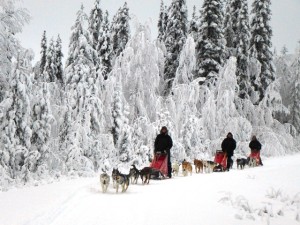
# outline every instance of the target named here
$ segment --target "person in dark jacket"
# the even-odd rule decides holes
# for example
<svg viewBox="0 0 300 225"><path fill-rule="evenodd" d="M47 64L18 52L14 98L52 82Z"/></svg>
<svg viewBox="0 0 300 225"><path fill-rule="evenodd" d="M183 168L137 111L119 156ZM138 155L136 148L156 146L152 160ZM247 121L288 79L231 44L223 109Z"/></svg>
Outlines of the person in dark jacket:
<svg viewBox="0 0 300 225"><path fill-rule="evenodd" d="M232 157L236 148L236 142L233 138L232 132L231 134L230 131L227 135L227 136L223 141L221 147L223 152L226 152L227 156L227 170L228 172L231 167L232 161L231 157Z"/></svg>
<svg viewBox="0 0 300 225"><path fill-rule="evenodd" d="M168 177L171 178L172 174L171 157L170 151L173 145L172 139L168 134L168 130L165 126L161 128L160 134L156 137L155 141L154 150L155 153L159 152L163 152L167 153L168 157Z"/></svg>
<svg viewBox="0 0 300 225"><path fill-rule="evenodd" d="M256 136L254 135L252 138L250 143L249 144L249 148L251 149L251 153L256 152L260 152L260 151L262 147L261 143L257 140ZM263 166L261 158L259 158L259 162L261 166L262 164Z"/></svg>

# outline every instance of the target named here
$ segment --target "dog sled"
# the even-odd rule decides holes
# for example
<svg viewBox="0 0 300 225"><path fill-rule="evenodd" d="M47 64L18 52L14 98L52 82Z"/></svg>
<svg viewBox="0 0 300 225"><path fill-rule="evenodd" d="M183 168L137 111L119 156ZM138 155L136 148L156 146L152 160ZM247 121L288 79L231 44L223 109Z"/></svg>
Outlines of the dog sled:
<svg viewBox="0 0 300 225"><path fill-rule="evenodd" d="M252 150L249 156L248 157L248 165L251 167L255 167L261 165L260 151L258 151Z"/></svg>
<svg viewBox="0 0 300 225"><path fill-rule="evenodd" d="M216 172L221 172L226 170L227 166L227 157L226 153L221 150L217 150L215 155L214 162L218 164L219 165L215 167L213 171Z"/></svg>
<svg viewBox="0 0 300 225"><path fill-rule="evenodd" d="M150 167L155 171L160 172L165 178L168 174L168 155L164 153L157 152L154 157L154 158L151 163Z"/></svg>

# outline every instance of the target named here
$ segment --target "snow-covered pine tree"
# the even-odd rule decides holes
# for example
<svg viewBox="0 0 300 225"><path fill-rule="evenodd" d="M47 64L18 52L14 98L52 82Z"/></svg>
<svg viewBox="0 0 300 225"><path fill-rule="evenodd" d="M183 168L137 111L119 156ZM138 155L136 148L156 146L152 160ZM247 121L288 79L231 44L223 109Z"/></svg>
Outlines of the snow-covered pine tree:
<svg viewBox="0 0 300 225"><path fill-rule="evenodd" d="M30 171L37 172L39 177L45 175L45 173L49 172L49 168L47 166L48 162L50 137L51 133L51 123L53 118L52 116L50 104L50 96L48 88L49 84L45 82L38 85L38 90L36 95L33 99L34 103L32 113L32 132L31 143L33 151L30 152L30 154L26 160L29 161L26 163L30 164Z"/></svg>
<svg viewBox="0 0 300 225"><path fill-rule="evenodd" d="M96 72L96 68L94 64L94 52L92 39L87 29L87 16L83 11L83 7L77 12L77 18L75 24L72 28L72 33L69 48L69 55L65 72L65 78L66 91L68 92L67 101L69 105L66 114L67 118L71 117L71 121L67 124L68 128L63 130L67 132L61 133L67 137L62 137L60 138L66 142L61 144L63 145L67 154L67 160L66 162L69 172L73 173L83 174L90 173L97 169L98 162L92 161L98 158L94 155L99 155L100 145L94 144L99 140L99 136L102 128L102 117L102 103L100 99L99 86L100 88L100 77ZM97 149L93 148L97 145Z"/></svg>
<svg viewBox="0 0 300 225"><path fill-rule="evenodd" d="M119 8L118 12L117 13L114 17L111 26L111 30L112 50L115 57L119 56L121 52L125 49L125 47L130 37L130 29L129 22L130 18L129 13L129 9L127 5L127 2L125 2L123 7Z"/></svg>
<svg viewBox="0 0 300 225"><path fill-rule="evenodd" d="M250 53L251 57L256 58L260 62L261 66L261 71L259 76L260 80L260 84L251 78L251 82L255 90L259 92L259 99L260 101L264 98L266 89L275 79L273 64L273 54L271 50L272 44L271 40L272 34L272 29L270 25L271 15L271 0L255 0L252 5L252 13L253 15L251 23Z"/></svg>
<svg viewBox="0 0 300 225"><path fill-rule="evenodd" d="M41 76L44 72L44 69L46 65L47 55L47 42L46 31L44 31L42 36L41 45L41 50L40 55L41 53L40 66L40 74Z"/></svg>
<svg viewBox="0 0 300 225"><path fill-rule="evenodd" d="M192 17L189 23L189 32L187 33L193 37L195 41L198 39L198 35L199 31L198 32L199 27L198 20L199 22L199 17L197 16L196 7L194 4Z"/></svg>
<svg viewBox="0 0 300 225"><path fill-rule="evenodd" d="M46 82L55 82L56 80L57 69L56 62L56 49L55 44L53 38L50 41L48 49L47 48L46 63L44 68L43 77L43 81Z"/></svg>
<svg viewBox="0 0 300 225"><path fill-rule="evenodd" d="M158 28L158 37L157 39L162 42L164 41L165 37L165 30L166 32L165 25L165 12L166 14L165 10L165 6L163 0L161 0L160 13L159 12Z"/></svg>
<svg viewBox="0 0 300 225"><path fill-rule="evenodd" d="M292 66L294 70L296 79L294 83L294 85L292 97L293 99L291 111L291 121L292 123L295 127L298 133L300 133L300 103L299 105L300 99L300 44L297 50L296 58Z"/></svg>
<svg viewBox="0 0 300 225"><path fill-rule="evenodd" d="M66 61L66 68L70 73L70 69L74 68L75 63L74 63L76 58L77 60L79 54L83 54L83 59L84 59L83 63L87 63L89 64L91 60L94 64L95 58L96 55L97 57L97 52L92 48L90 47L93 43L91 39L90 33L88 31L86 27L88 25L86 25L88 18L85 12L84 13L84 8L82 4L81 9L80 9L77 13L77 17L74 25L72 28L70 40L69 47L68 57ZM66 81L66 83L70 82L70 77L66 77L65 83Z"/></svg>
<svg viewBox="0 0 300 225"><path fill-rule="evenodd" d="M30 17L27 10L23 8L18 7L19 4L16 4L16 1L6 0L1 0L0 3L0 53L1 51L0 58L0 102L5 98L5 94L9 89L9 79L13 70L13 62L15 62L18 56L19 51L21 47L18 40L17 41L16 35L22 31L24 25L28 23L30 19Z"/></svg>
<svg viewBox="0 0 300 225"><path fill-rule="evenodd" d="M59 34L56 41L55 50L55 54L56 64L55 62L56 70L56 80L57 80L61 83L63 83L63 67L62 60L63 56L62 49L62 42L60 37Z"/></svg>
<svg viewBox="0 0 300 225"><path fill-rule="evenodd" d="M115 87L113 99L112 114L113 121L112 128L113 141L114 141L115 148L118 148L120 143L122 132L122 128L124 120L123 110L123 104L121 94L121 87L122 86L118 85Z"/></svg>
<svg viewBox="0 0 300 225"><path fill-rule="evenodd" d="M280 81L280 93L282 97L283 104L287 107L291 105L292 105L293 100L292 99L294 86L295 82L295 78L292 71L293 69L291 65L290 66L290 61L287 54L288 50L284 45L281 51L280 50L280 55L278 55L274 57L274 62L276 69L276 77L281 80Z"/></svg>
<svg viewBox="0 0 300 225"><path fill-rule="evenodd" d="M197 67L195 77L205 77L207 80L216 76L220 68L223 64L224 58L224 53L225 47L222 23L223 22L222 0L205 0L202 7L200 21L199 37L197 42L196 49Z"/></svg>
<svg viewBox="0 0 300 225"><path fill-rule="evenodd" d="M95 0L94 6L91 11L90 13L89 22L89 30L92 36L93 40L93 47L96 51L97 50L98 42L100 35L100 30L102 23L103 19L103 15L102 10L100 6L100 1L102 0Z"/></svg>
<svg viewBox="0 0 300 225"><path fill-rule="evenodd" d="M172 87L173 80L174 80L177 68L178 68L179 62L180 53L185 42L188 31L188 26L187 11L186 0L173 0L168 10L168 19L166 29L165 44L167 51L165 62L165 66L164 77L166 84L165 91L165 95L169 94Z"/></svg>
<svg viewBox="0 0 300 225"><path fill-rule="evenodd" d="M29 73L30 71L30 61L28 56L28 51L22 51L19 55L17 63L16 68L11 79L10 85L11 91L11 104L6 116L7 122L4 128L3 139L5 151L9 153L9 164L10 174L12 178L23 178L23 174L21 172L24 168L25 161L28 156L31 146L31 141L32 131L30 127L31 125L31 120L30 116L31 112L31 78Z"/></svg>
<svg viewBox="0 0 300 225"><path fill-rule="evenodd" d="M112 51L111 47L110 28L109 30L110 25L108 16L108 11L106 11L104 15L102 24L100 29L100 33L98 41L97 51L99 56L102 69L102 76L103 74L105 81L108 77L107 76L110 71L111 71L112 63Z"/></svg>
<svg viewBox="0 0 300 225"><path fill-rule="evenodd" d="M233 14L232 16L231 0L227 0L225 13L224 20L224 37L226 41L226 47L228 48L227 51L228 51L227 54L228 56L232 55L232 48L234 48L234 34L235 36L233 29L232 18Z"/></svg>
<svg viewBox="0 0 300 225"><path fill-rule="evenodd" d="M237 39L236 43L236 48L237 56L236 54L237 62L237 80L239 87L239 97L243 98L248 98L250 93L252 93L251 89L252 89L250 81L250 78L248 74L249 54L248 55L249 48L250 30L249 21L248 8L248 4L247 0L240 0L240 9L238 13L236 32L235 32Z"/></svg>

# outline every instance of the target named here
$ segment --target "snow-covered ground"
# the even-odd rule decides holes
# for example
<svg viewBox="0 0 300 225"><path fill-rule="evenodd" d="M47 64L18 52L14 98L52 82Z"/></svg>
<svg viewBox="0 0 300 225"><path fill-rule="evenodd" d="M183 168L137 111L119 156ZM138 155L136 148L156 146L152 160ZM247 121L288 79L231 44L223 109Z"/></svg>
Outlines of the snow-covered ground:
<svg viewBox="0 0 300 225"><path fill-rule="evenodd" d="M195 174L189 177L177 177L173 179L158 181L151 181L150 185L142 186L140 179L138 185L131 185L126 193L117 195L111 185L107 194L101 193L98 177L67 180L41 186L16 189L0 193L0 225L110 225L114 224L131 225L211 225L272 224L279 225L286 224L291 225L300 223L300 154L296 155L269 159L264 161L264 166L257 168L247 168L243 171L234 169L227 173Z"/></svg>

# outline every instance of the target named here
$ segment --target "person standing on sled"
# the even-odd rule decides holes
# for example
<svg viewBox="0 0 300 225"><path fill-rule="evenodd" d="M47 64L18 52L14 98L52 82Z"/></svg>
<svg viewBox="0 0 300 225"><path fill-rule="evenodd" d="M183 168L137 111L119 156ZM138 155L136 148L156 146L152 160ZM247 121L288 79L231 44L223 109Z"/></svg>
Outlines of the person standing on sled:
<svg viewBox="0 0 300 225"><path fill-rule="evenodd" d="M223 152L226 152L227 158L227 170L228 172L231 167L232 163L233 162L231 158L233 155L236 148L236 142L233 138L232 132L231 134L230 131L227 135L227 136L223 141L221 147Z"/></svg>
<svg viewBox="0 0 300 225"><path fill-rule="evenodd" d="M171 157L170 151L173 145L172 139L168 134L168 130L165 126L161 128L160 134L156 137L155 142L154 151L155 153L159 152L163 152L167 153L168 157L168 177L171 178L172 174Z"/></svg>
<svg viewBox="0 0 300 225"><path fill-rule="evenodd" d="M251 140L251 141L249 145L250 150L251 148L251 153L255 153L259 152L259 154L262 146L261 144L257 139L255 135L254 135ZM260 155L259 157L259 164L262 166L263 165L262 162Z"/></svg>

